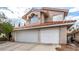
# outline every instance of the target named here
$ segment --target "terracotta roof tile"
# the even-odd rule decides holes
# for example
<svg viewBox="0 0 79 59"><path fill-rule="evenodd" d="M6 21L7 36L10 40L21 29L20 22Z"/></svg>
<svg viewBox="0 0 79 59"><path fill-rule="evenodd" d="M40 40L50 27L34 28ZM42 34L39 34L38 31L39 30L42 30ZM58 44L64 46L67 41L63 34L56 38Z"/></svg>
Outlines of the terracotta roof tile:
<svg viewBox="0 0 79 59"><path fill-rule="evenodd" d="M26 25L27 26L40 26L51 25L59 24L63 24L68 23L75 22L75 20L66 20L64 21L50 21L43 23L37 23Z"/></svg>
<svg viewBox="0 0 79 59"><path fill-rule="evenodd" d="M62 21L50 21L43 23L37 23L26 25L22 27L15 28L13 29L25 28L37 27L41 26L54 25L58 25L56 24L60 25L58 24L64 24L76 22L76 20L64 20Z"/></svg>

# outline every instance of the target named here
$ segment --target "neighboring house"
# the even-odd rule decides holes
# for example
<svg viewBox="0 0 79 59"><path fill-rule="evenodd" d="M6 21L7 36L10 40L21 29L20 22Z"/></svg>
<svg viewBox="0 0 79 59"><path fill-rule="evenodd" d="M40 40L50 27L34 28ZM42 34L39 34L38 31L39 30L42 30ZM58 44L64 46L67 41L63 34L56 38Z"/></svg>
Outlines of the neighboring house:
<svg viewBox="0 0 79 59"><path fill-rule="evenodd" d="M28 13L23 16L23 19L27 20L26 21L26 23L24 27L21 27L15 28L12 34L15 41L22 42L28 42L37 43L52 44L67 44L67 31L69 27L73 25L75 21L73 20L64 20L65 16L67 16L68 10L66 9L50 8L45 7L43 8L38 9L36 8L32 8Z"/></svg>
<svg viewBox="0 0 79 59"><path fill-rule="evenodd" d="M68 33L68 37L72 37L73 39L74 40L78 42L79 42L79 29L75 29L77 30L69 31Z"/></svg>

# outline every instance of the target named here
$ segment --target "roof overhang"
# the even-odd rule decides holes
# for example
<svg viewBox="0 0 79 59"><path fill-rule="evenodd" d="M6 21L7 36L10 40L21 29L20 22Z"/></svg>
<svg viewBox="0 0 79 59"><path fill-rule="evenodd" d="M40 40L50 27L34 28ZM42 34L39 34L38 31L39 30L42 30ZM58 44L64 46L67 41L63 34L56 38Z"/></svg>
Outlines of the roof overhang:
<svg viewBox="0 0 79 59"><path fill-rule="evenodd" d="M57 7L44 7L41 9L46 10L57 11L63 12L67 12L70 11L66 8L60 7L55 8Z"/></svg>
<svg viewBox="0 0 79 59"><path fill-rule="evenodd" d="M73 22L71 23L59 24L52 25L40 26L35 26L25 27L15 28L14 31L22 30L35 29L47 28L54 27L66 26L73 25L75 23Z"/></svg>

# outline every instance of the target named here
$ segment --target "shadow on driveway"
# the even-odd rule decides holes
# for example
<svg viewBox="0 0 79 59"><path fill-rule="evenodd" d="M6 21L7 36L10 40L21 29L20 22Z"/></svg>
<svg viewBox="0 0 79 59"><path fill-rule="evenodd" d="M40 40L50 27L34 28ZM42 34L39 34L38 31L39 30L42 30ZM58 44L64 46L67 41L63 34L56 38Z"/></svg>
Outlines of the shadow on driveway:
<svg viewBox="0 0 79 59"><path fill-rule="evenodd" d="M7 42L8 41L0 41L0 44L3 44Z"/></svg>

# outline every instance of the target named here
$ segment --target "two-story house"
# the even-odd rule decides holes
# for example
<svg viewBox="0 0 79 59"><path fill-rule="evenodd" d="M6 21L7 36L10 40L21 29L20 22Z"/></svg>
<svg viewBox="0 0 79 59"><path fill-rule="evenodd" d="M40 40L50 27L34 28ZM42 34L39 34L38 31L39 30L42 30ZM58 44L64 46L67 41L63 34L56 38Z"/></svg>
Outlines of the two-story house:
<svg viewBox="0 0 79 59"><path fill-rule="evenodd" d="M27 13L22 17L25 21L26 19L26 25L25 23L24 27L19 27L14 29L13 36L15 40L15 41L22 42L27 42L38 43L53 44L67 44L67 29L76 21L72 20L65 20L63 19L67 16L68 12L68 9L58 8L43 7L41 8L33 8Z"/></svg>

